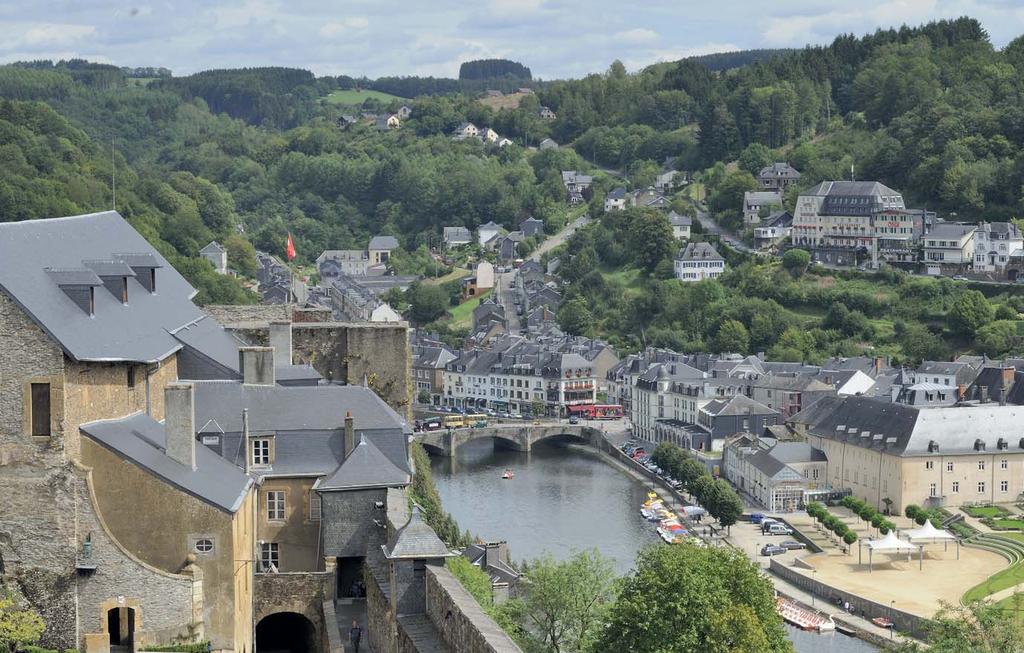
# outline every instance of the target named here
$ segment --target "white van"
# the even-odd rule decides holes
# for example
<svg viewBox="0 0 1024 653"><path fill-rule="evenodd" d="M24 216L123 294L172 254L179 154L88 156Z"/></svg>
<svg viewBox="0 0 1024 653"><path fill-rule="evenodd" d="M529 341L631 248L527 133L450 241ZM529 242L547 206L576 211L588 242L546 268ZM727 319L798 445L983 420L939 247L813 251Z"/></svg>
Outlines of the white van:
<svg viewBox="0 0 1024 653"><path fill-rule="evenodd" d="M769 535L792 535L793 531L788 527L781 523L776 522L769 525L766 532Z"/></svg>

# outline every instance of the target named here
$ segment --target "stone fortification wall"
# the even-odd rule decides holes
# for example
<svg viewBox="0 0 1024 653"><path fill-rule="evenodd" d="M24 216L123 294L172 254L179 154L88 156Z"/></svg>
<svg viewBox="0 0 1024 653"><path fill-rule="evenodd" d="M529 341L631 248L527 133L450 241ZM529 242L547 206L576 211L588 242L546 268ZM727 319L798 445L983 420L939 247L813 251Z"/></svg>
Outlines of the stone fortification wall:
<svg viewBox="0 0 1024 653"><path fill-rule="evenodd" d="M365 382L394 409L411 421L413 392L408 326L404 323L368 323L314 322L310 318L323 317L316 309L299 309L294 311L294 316L292 331L293 359L297 362L310 364L325 378L331 381L357 385ZM248 344L263 346L269 345L269 322L292 319L293 312L285 306L208 306L203 309Z"/></svg>
<svg viewBox="0 0 1024 653"><path fill-rule="evenodd" d="M427 615L443 641L453 653L522 653L520 649L511 638L491 617L487 615L476 601L462 586L446 567L428 566L426 572L426 593Z"/></svg>

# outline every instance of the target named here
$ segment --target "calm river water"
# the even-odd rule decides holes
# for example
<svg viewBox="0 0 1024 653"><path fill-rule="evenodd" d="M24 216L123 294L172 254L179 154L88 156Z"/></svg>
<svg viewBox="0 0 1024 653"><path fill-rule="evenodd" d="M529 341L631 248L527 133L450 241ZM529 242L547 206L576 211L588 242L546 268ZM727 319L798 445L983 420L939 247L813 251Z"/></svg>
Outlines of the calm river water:
<svg viewBox="0 0 1024 653"><path fill-rule="evenodd" d="M614 560L619 572L625 574L631 569L636 553L643 547L660 542L652 526L638 515L648 487L606 463L595 453L583 447L565 447L547 443L537 444L531 454L493 449L488 441L463 445L455 459L433 458L432 467L437 487L446 509L453 514L460 526L486 539L508 541L514 560L531 559L548 552L556 558L566 558L574 549L595 548ZM863 641L837 634L821 636L789 628L797 653L865 653L878 650ZM499 478L506 467L515 470L513 481L504 481Z"/></svg>

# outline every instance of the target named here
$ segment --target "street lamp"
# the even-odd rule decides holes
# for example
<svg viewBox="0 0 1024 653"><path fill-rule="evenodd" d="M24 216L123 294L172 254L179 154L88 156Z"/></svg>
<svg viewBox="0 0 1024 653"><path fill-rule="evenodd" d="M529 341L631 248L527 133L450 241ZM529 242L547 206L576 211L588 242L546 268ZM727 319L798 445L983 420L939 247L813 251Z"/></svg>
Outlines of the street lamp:
<svg viewBox="0 0 1024 653"><path fill-rule="evenodd" d="M816 577L816 568L812 570L812 580L815 580L815 583L812 584L811 589L812 609L815 608L815 599Z"/></svg>
<svg viewBox="0 0 1024 653"><path fill-rule="evenodd" d="M890 639L893 639L893 634L895 627L895 620L893 619L894 615L894 608L895 600L890 600L890 621L892 622L890 625Z"/></svg>

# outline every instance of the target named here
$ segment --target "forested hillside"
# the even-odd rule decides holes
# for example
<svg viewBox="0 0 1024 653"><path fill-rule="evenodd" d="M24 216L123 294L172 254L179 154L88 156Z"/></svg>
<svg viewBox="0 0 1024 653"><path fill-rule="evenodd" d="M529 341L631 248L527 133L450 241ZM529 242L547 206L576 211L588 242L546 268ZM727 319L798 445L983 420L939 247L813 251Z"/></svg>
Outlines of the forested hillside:
<svg viewBox="0 0 1024 653"><path fill-rule="evenodd" d="M300 262L309 262L325 249L363 247L373 234L393 234L411 251L439 241L443 225L464 225L472 228L492 220L511 228L530 215L543 219L553 231L567 218L559 171L587 165L570 149L531 154L517 145L501 149L475 140L453 141L449 133L465 119L494 128L520 142L537 142L547 134L546 125L536 116L536 97L516 111L493 112L470 96L427 96L411 102L414 116L395 132L379 133L371 123L340 127L337 119L346 109L323 101L321 95L338 86L332 78L316 80L306 71L276 68L208 72L181 78L165 78L144 86L128 84L126 74L116 67L97 67L112 78L101 83L97 74L80 80L79 64L39 62L31 65L0 66L0 97L27 101L22 108L51 116L76 133L80 144L97 163L89 167L88 194L47 164L29 168L7 167L5 178L9 188L45 187L11 203L4 220L109 208L109 153L113 147L126 171L119 209L138 198L140 215L178 216L157 221L147 233L175 246L181 255L192 256L211 238L226 239L240 224L245 238L261 249L282 254L287 232L294 234ZM179 195L216 197L224 210L199 214L179 207ZM11 160L38 162L30 142L5 139Z"/></svg>
<svg viewBox="0 0 1024 653"><path fill-rule="evenodd" d="M697 126L697 147L682 148L679 167L692 170L735 161L751 146L750 159L786 159L803 173L802 188L826 179L848 178L852 165L858 179L878 179L903 192L911 203L972 218L1006 219L1020 213L1024 180L1024 41L1020 37L998 52L976 20L964 18L912 28L881 30L865 37L840 36L829 46L807 48L718 74L692 58L671 66L657 65L630 76L621 65L613 65L607 74L550 84L541 94L541 100L559 114L552 131L560 143L579 139L601 164L625 169L659 161L636 154L637 129L644 124L660 131Z"/></svg>
<svg viewBox="0 0 1024 653"><path fill-rule="evenodd" d="M44 104L0 99L0 216L7 221L79 214L111 209L112 201L110 152L102 150L84 133ZM199 291L197 302L247 303L254 300L254 296L242 288L235 279L217 274L207 262L193 258L201 247L216 237L226 244L239 263L253 258L252 248L243 239L233 234L235 219L232 199L209 182L183 171L167 176L146 172L139 174L127 167L122 157L117 157L117 209L180 270Z"/></svg>

